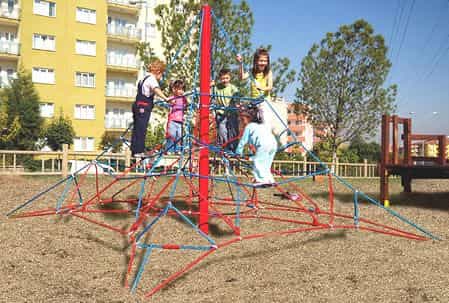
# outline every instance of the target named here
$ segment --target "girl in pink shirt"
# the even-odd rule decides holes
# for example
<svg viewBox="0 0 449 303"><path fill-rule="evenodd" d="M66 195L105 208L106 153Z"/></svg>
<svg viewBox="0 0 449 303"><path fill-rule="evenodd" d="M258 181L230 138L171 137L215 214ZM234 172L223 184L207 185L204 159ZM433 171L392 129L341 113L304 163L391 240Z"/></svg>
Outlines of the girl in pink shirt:
<svg viewBox="0 0 449 303"><path fill-rule="evenodd" d="M184 95L185 85L182 80L175 80L170 86L171 91L173 95L169 99L170 107L170 111L168 117L166 136L166 152L175 152L179 150L182 143L182 138L183 132L182 132L184 117L184 112L186 108L187 104L187 100Z"/></svg>

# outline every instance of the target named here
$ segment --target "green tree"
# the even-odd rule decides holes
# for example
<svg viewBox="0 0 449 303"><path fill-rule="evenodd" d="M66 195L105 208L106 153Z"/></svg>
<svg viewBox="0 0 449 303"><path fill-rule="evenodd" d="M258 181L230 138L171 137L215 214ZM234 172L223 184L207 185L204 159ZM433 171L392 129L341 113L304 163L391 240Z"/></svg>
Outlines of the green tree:
<svg viewBox="0 0 449 303"><path fill-rule="evenodd" d="M13 139L18 133L20 129L20 125L19 118L18 116L14 117L14 118L10 124L8 124L8 113L7 104L1 100L0 101L0 145L9 141Z"/></svg>
<svg viewBox="0 0 449 303"><path fill-rule="evenodd" d="M18 123L21 126L16 135L6 142L1 144L3 148L14 149L33 150L41 132L43 127L43 119L40 115L39 100L39 95L35 89L31 78L31 74L22 68L19 69L17 79L13 80L10 87L6 87L3 91L1 95L2 102L6 103L7 113L7 121L6 125L10 126L14 124L14 120L18 117Z"/></svg>
<svg viewBox="0 0 449 303"><path fill-rule="evenodd" d="M192 0L182 1L184 0L170 0L168 4L158 5L155 9L155 13L158 18L156 21L156 25L161 34L162 39L161 43L164 50L163 54L170 69L166 75L166 79L181 78L190 84L192 83L195 61L197 50L197 43L199 35L198 30L191 32L191 36L182 49L183 39L191 25L194 18L199 13L200 5L198 1ZM175 58L175 54L179 50L178 58Z"/></svg>
<svg viewBox="0 0 449 303"><path fill-rule="evenodd" d="M44 132L44 136L46 139L46 143L53 151L62 150L62 145L65 144L72 145L75 134L75 132L70 119L64 116L61 109L59 116L52 119L49 124L46 128Z"/></svg>
<svg viewBox="0 0 449 303"><path fill-rule="evenodd" d="M306 106L309 118L314 126L323 130L322 137L330 145L330 149L334 157L340 144L351 141L355 137L363 135L374 135L381 120L381 114L391 112L395 110L394 102L396 95L396 85L385 88L383 86L391 66L391 64L386 55L387 51L383 36L374 34L372 26L364 20L359 20L352 24L341 26L336 33L327 33L326 37L318 44L314 44L302 62L302 69L299 77L302 87L296 91L297 102L301 102Z"/></svg>
<svg viewBox="0 0 449 303"><path fill-rule="evenodd" d="M367 142L361 137L355 137L351 142L349 149L359 156L360 161L367 158L368 162L374 163L378 163L380 160L381 151L381 147L378 143L374 142Z"/></svg>
<svg viewBox="0 0 449 303"><path fill-rule="evenodd" d="M252 63L252 48L251 37L254 20L253 14L247 1L242 1L238 4L228 0L216 0L212 1L208 1L213 11L212 42L212 64L213 74L216 76L221 69L235 66L237 70L236 59L237 52L244 58L244 62L248 65Z"/></svg>
<svg viewBox="0 0 449 303"><path fill-rule="evenodd" d="M180 78L184 79L191 85L198 85L193 83L194 71L198 52L199 38L199 26L196 26L184 47L182 48L183 39L187 33L195 17L199 15L202 3L194 0L183 1L179 0L171 0L168 4L160 5L155 8L155 12L158 17L156 24L162 35L162 45L165 50L164 56L171 67L167 77L171 79L174 78ZM239 4L235 4L230 0L212 0L207 1L220 23L214 22L212 28L212 73L216 75L220 69L231 66L236 63L236 52L240 53L245 59L248 65L250 62L251 44L250 40L251 36L251 30L254 23L253 15L247 2L242 0ZM175 63L174 55L179 49L179 54Z"/></svg>
<svg viewBox="0 0 449 303"><path fill-rule="evenodd" d="M150 125L148 126L146 139L145 142L145 146L151 149L157 145L161 144L165 144L165 126L162 124L158 124L153 127Z"/></svg>
<svg viewBox="0 0 449 303"><path fill-rule="evenodd" d="M294 69L290 69L290 61L287 57L278 58L275 62L273 62L271 66L273 75L273 83L272 96L278 96L284 92L287 87L295 81L296 76L296 72Z"/></svg>
<svg viewBox="0 0 449 303"><path fill-rule="evenodd" d="M145 72L147 69L148 65L152 62L157 59L159 59L155 54L153 49L148 42L138 42L136 46L137 53L139 57L142 62L142 66Z"/></svg>
<svg viewBox="0 0 449 303"><path fill-rule="evenodd" d="M122 139L120 139L121 134L113 132L105 131L102 136L99 145L100 148L104 150L107 149L111 152L116 153L118 153L122 151L124 146L124 143ZM130 133L126 133L128 134L125 134L125 138L129 141L130 141Z"/></svg>

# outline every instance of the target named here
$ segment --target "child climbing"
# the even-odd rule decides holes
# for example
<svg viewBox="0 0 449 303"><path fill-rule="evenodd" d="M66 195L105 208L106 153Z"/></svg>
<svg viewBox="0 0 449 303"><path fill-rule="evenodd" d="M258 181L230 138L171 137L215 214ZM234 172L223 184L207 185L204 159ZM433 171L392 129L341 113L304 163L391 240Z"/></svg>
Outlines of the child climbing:
<svg viewBox="0 0 449 303"><path fill-rule="evenodd" d="M255 180L255 185L267 185L275 183L274 177L271 172L271 166L277 150L277 141L271 132L267 132L266 126L259 121L247 110L245 110L240 113L240 120L241 124L244 128L243 134L236 149L236 154L243 155L243 148L248 144L253 146L255 150L255 154L250 158L253 162L253 173Z"/></svg>
<svg viewBox="0 0 449 303"><path fill-rule="evenodd" d="M254 54L253 59L253 63L250 74L244 71L243 59L239 54L236 61L240 62L240 76L242 80L251 79L250 84L250 98L259 99L263 98L264 101L258 105L260 119L265 126L274 133L277 139L282 145L286 144L288 139L286 135L281 136L285 128L285 126L280 120L279 116L275 113L271 103L269 104L266 102L271 102L271 92L273 88L273 77L270 65L270 56L268 50L259 47Z"/></svg>
<svg viewBox="0 0 449 303"><path fill-rule="evenodd" d="M153 107L154 96L156 95L166 101L168 101L168 99L161 90L158 82L161 78L166 65L161 60L157 60L148 65L148 70L149 74L140 81L137 86L137 93L135 101L132 106L133 120L133 127L131 141L131 151L134 157L145 157L145 142L148 124Z"/></svg>
<svg viewBox="0 0 449 303"><path fill-rule="evenodd" d="M166 148L167 152L176 152L182 144L184 114L187 104L187 100L184 94L185 88L185 84L183 80L176 80L170 84L171 94L172 92L173 96L169 98L170 107L170 111L168 117L167 127L166 136L167 134Z"/></svg>
<svg viewBox="0 0 449 303"><path fill-rule="evenodd" d="M215 101L215 105L219 107L219 108L215 110L215 116L217 128L217 144L224 145L224 149L229 150L234 152L237 145L237 138L239 133L238 113L233 109L236 105L236 98L238 91L237 87L231 83L231 71L226 68L219 71L219 83L212 89Z"/></svg>
<svg viewBox="0 0 449 303"><path fill-rule="evenodd" d="M270 101L271 91L273 87L273 79L272 73L270 67L270 58L269 53L265 48L260 48L256 50L253 59L253 65L251 71L252 80L250 84L250 98L256 98L263 97ZM250 74L244 71L243 62L243 58L238 54L237 59L240 63L240 76L242 80L250 79ZM261 118L265 123L264 114L266 114L268 109L263 101L259 107Z"/></svg>

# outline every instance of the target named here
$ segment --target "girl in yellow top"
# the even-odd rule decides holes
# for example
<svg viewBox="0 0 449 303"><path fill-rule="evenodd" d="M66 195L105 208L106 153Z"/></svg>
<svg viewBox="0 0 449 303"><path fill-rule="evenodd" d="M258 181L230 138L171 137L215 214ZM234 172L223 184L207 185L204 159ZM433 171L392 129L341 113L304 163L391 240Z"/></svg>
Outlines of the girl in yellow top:
<svg viewBox="0 0 449 303"><path fill-rule="evenodd" d="M253 60L253 66L251 70L252 78L251 77L250 98L256 98L263 97L265 101L258 104L258 114L262 123L267 129L274 133L280 142L286 141L286 135L281 138L280 134L282 133L284 127L279 122L279 117L273 112L273 108L266 102L271 102L271 91L273 87L273 76L270 67L270 57L268 51L263 48L258 48L255 53ZM249 73L244 71L242 62L242 58L239 54L236 59L241 63L240 68L240 75L242 80L248 79L250 77Z"/></svg>
<svg viewBox="0 0 449 303"><path fill-rule="evenodd" d="M263 48L256 49L253 59L253 66L251 71L253 79L251 79L251 92L250 94L251 98L257 98L262 95L269 100L270 94L273 86L273 78L272 73L270 67L270 58L269 54L267 50ZM237 59L240 63L240 76L242 80L249 79L249 73L244 71L242 61L242 57L238 54Z"/></svg>

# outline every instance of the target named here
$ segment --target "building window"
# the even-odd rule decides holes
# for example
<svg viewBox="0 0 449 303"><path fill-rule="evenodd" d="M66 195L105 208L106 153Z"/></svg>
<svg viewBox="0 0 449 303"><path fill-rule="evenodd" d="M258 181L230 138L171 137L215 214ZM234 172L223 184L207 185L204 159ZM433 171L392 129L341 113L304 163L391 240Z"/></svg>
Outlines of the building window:
<svg viewBox="0 0 449 303"><path fill-rule="evenodd" d="M94 138L92 137L75 137L74 140L74 150L77 151L94 151Z"/></svg>
<svg viewBox="0 0 449 303"><path fill-rule="evenodd" d="M34 5L33 10L34 14L46 16L51 17L56 17L56 3L42 0L34 0Z"/></svg>
<svg viewBox="0 0 449 303"><path fill-rule="evenodd" d="M76 41L76 52L77 54L95 56L96 54L96 43L95 41L77 40Z"/></svg>
<svg viewBox="0 0 449 303"><path fill-rule="evenodd" d="M76 72L76 76L75 83L76 81L76 86L83 87L89 87L94 88L95 86L95 73L81 72Z"/></svg>
<svg viewBox="0 0 449 303"><path fill-rule="evenodd" d="M40 83L53 84L55 83L55 73L53 69L37 67L34 67L32 71L32 81L36 83Z"/></svg>
<svg viewBox="0 0 449 303"><path fill-rule="evenodd" d="M15 70L11 68L7 68L5 69L0 66L0 88L2 88L9 87L11 84L13 80L17 78L17 75L16 70Z"/></svg>
<svg viewBox="0 0 449 303"><path fill-rule="evenodd" d="M154 23L146 23L145 25L146 27L145 32L147 36L147 40L151 39L156 37L156 31L157 33L156 24Z"/></svg>
<svg viewBox="0 0 449 303"><path fill-rule="evenodd" d="M96 24L96 11L90 9L77 7L76 16L76 20L80 22L94 24Z"/></svg>
<svg viewBox="0 0 449 303"><path fill-rule="evenodd" d="M3 41L16 41L17 39L17 34L12 32L2 32L4 31L0 32L0 40Z"/></svg>
<svg viewBox="0 0 449 303"><path fill-rule="evenodd" d="M108 108L107 110L106 108L105 123L105 128L109 129L112 128L127 128L132 121L132 113L130 110L126 110L122 108Z"/></svg>
<svg viewBox="0 0 449 303"><path fill-rule="evenodd" d="M56 36L39 34L35 33L34 35L33 33L33 48L36 49L46 50L55 51L55 37Z"/></svg>
<svg viewBox="0 0 449 303"><path fill-rule="evenodd" d="M76 119L93 120L95 119L95 106L91 105L84 105L79 104L75 105L75 111L74 116Z"/></svg>
<svg viewBox="0 0 449 303"><path fill-rule="evenodd" d="M54 104L52 103L40 103L40 113L41 117L50 118L54 116Z"/></svg>
<svg viewBox="0 0 449 303"><path fill-rule="evenodd" d="M183 14L184 12L184 6L181 4L179 4L175 6L175 12L178 14Z"/></svg>

